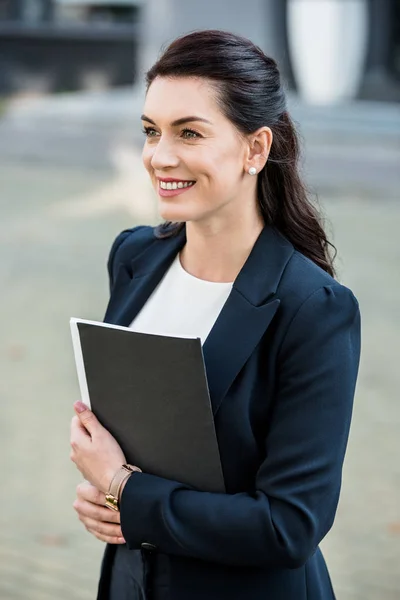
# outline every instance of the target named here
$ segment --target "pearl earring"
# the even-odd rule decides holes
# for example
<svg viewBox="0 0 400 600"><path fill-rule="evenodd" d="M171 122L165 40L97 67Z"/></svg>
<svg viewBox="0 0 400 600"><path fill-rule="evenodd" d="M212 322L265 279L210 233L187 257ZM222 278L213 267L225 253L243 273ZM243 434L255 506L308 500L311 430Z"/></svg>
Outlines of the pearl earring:
<svg viewBox="0 0 400 600"><path fill-rule="evenodd" d="M255 167L251 167L248 172L251 175L255 175L257 173L257 169Z"/></svg>

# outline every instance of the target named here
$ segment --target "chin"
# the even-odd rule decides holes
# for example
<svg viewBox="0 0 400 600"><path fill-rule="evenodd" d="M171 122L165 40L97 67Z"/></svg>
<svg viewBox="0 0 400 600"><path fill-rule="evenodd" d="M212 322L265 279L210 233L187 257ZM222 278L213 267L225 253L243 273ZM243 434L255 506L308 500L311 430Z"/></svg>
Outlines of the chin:
<svg viewBox="0 0 400 600"><path fill-rule="evenodd" d="M162 219L166 221L175 222L186 222L192 220L196 220L196 216L198 219L198 215L193 215L193 211L185 210L185 207L181 206L181 207L166 206L164 203L160 203L159 208L159 214Z"/></svg>

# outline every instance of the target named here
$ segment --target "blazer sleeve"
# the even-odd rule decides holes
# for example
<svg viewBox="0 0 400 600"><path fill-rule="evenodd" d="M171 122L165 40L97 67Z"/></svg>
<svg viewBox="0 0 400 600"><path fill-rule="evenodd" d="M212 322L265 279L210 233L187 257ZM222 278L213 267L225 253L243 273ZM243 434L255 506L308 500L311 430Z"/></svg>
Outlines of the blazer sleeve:
<svg viewBox="0 0 400 600"><path fill-rule="evenodd" d="M197 491L179 483L144 473L133 473L125 486L121 500L121 526L129 548L139 548L142 542L154 544L160 552L225 564L243 566L297 568L308 560L333 523L340 491L342 467L348 438L360 353L360 315L357 300L346 287L336 284L318 289L303 303L290 323L279 352L279 379L276 399L268 433L265 440L265 459L257 472L255 493L220 494Z"/></svg>

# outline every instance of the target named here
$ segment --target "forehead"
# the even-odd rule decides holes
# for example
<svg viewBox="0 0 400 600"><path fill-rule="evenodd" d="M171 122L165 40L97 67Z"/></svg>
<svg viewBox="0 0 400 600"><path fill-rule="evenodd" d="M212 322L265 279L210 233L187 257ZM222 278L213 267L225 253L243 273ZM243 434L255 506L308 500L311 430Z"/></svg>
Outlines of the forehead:
<svg viewBox="0 0 400 600"><path fill-rule="evenodd" d="M215 92L210 82L204 79L192 77L180 78L157 77L150 86L145 99L144 110L145 114L154 120L161 119L172 121L188 114L199 116L213 120L222 118L222 114L216 101Z"/></svg>

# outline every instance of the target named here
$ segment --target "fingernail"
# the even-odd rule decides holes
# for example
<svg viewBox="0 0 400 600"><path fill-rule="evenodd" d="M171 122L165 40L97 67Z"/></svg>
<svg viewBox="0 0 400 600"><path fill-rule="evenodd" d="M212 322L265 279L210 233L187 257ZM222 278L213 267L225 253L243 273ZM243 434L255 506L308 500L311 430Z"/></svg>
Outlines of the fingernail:
<svg viewBox="0 0 400 600"><path fill-rule="evenodd" d="M83 411L87 410L87 406L83 403L80 401L78 401L74 403L74 407L75 409L78 413L82 413Z"/></svg>
<svg viewBox="0 0 400 600"><path fill-rule="evenodd" d="M118 541L122 543L126 543L125 539L123 537L119 537L118 540Z"/></svg>

